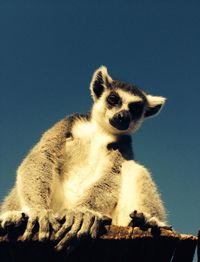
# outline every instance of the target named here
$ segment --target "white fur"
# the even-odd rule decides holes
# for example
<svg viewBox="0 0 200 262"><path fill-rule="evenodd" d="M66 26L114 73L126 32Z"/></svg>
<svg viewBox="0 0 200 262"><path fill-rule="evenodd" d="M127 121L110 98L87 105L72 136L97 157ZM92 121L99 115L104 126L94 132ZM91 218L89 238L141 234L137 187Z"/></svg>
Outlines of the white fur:
<svg viewBox="0 0 200 262"><path fill-rule="evenodd" d="M128 105L129 103L142 101L142 98L136 95L134 95L128 92L122 91L124 90L116 89L117 92L122 99L122 109L127 110L128 110Z"/></svg>
<svg viewBox="0 0 200 262"><path fill-rule="evenodd" d="M130 215L135 209L138 212L142 212L145 216L147 221L152 224L156 224L160 226L164 226L166 222L165 212L154 182L153 181L149 172L146 168L132 160L126 161L122 164L121 177L121 188L118 203L116 208L113 214L113 224L121 226L127 226L131 220ZM154 216L151 215L155 212Z"/></svg>
<svg viewBox="0 0 200 262"><path fill-rule="evenodd" d="M166 100L166 98L161 96L158 96L146 95L147 100L150 107L153 107L159 105L164 105L164 104Z"/></svg>
<svg viewBox="0 0 200 262"><path fill-rule="evenodd" d="M79 151L76 159L76 163L70 163L70 170L68 169L65 171L64 178L62 182L63 186L63 190L66 201L66 205L76 205L77 201L81 199L81 198L90 187L101 177L103 168L108 165L106 145L111 141L113 141L113 136L107 134L100 129L95 122L88 122L79 120L74 126L73 131L74 139L66 143L66 151L70 142L73 148L73 143L77 144L79 140L82 146L85 150ZM82 144L84 140L84 145Z"/></svg>
<svg viewBox="0 0 200 262"><path fill-rule="evenodd" d="M130 216L130 213L139 208L140 210L140 207L138 207L138 199L140 196L138 193L138 186L137 182L139 177L141 177L143 172L144 172L140 165L135 162L136 161L130 160L132 161L127 161L123 163L121 173L121 186L118 204L115 211L114 210L113 219L113 224L123 226L127 226L131 220Z"/></svg>

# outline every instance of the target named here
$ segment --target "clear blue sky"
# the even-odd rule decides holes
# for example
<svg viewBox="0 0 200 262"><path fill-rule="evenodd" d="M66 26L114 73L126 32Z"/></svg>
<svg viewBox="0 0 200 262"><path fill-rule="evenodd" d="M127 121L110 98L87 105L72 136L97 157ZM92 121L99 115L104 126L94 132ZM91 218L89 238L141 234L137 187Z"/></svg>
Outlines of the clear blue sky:
<svg viewBox="0 0 200 262"><path fill-rule="evenodd" d="M147 121L133 138L136 159L150 169L155 180L158 185L169 214L169 221L179 232L196 234L200 223L200 138L199 106L200 88L200 1L179 1L117 0L101 1L93 0L17 1L1 0L0 5L0 138L0 200L5 195L14 183L16 168L30 149L38 140L43 132L53 124L66 115L75 112L88 112L92 102L88 88L92 73L100 65L106 65L112 77L135 83L150 93L168 97L167 103L159 116Z"/></svg>

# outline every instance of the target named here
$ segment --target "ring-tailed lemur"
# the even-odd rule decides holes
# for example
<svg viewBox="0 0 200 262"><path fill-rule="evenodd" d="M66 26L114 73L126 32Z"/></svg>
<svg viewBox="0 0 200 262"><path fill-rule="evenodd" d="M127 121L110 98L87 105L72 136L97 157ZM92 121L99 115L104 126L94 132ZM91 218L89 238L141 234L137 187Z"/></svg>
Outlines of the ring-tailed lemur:
<svg viewBox="0 0 200 262"><path fill-rule="evenodd" d="M36 220L39 225L39 239L43 240L49 237L50 227L56 232L57 246L58 250L68 245L75 238L80 238L86 235L90 235L95 238L101 223L112 219L112 224L123 226L133 225L138 218L148 225L166 226L166 214L157 189L147 169L134 161L130 135L140 126L144 119L157 114L165 102L165 98L149 95L139 89L134 85L114 80L109 76L106 67L102 66L95 71L90 86L91 93L94 103L89 115L74 115L67 117L56 124L46 132L24 160L18 169L16 183L10 194L6 197L1 207L1 214L0 219L2 227L7 227L11 224L18 224L25 216L29 217L23 239L30 239ZM63 218L64 224L60 226L59 219Z"/></svg>

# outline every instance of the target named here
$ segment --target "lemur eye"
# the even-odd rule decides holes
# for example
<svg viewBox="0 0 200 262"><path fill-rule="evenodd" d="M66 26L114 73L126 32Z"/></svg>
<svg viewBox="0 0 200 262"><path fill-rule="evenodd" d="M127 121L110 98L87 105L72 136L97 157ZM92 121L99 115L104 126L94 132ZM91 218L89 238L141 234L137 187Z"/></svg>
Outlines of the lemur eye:
<svg viewBox="0 0 200 262"><path fill-rule="evenodd" d="M141 117L141 116L144 111L144 103L141 101L137 101L139 102L133 102L129 104L129 109L133 118L137 118Z"/></svg>
<svg viewBox="0 0 200 262"><path fill-rule="evenodd" d="M110 94L107 98L107 103L111 106L119 105L121 101L119 96L118 95L114 93L110 93Z"/></svg>

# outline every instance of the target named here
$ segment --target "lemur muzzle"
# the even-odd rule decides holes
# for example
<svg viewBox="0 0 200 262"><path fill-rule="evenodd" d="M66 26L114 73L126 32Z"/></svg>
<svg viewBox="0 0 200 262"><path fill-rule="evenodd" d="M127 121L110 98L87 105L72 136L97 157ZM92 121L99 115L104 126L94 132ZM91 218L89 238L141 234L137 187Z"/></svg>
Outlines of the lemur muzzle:
<svg viewBox="0 0 200 262"><path fill-rule="evenodd" d="M130 124L131 119L129 111L125 110L121 110L120 112L116 113L110 121L110 124L114 127L119 130L124 130L128 129L128 128Z"/></svg>

